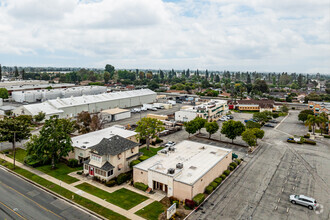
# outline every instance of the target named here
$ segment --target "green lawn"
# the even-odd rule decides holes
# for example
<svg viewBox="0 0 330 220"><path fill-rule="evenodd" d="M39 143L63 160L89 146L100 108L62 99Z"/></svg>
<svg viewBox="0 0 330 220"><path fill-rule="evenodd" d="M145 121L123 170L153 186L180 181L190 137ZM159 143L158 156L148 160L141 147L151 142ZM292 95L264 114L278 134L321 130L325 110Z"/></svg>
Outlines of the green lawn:
<svg viewBox="0 0 330 220"><path fill-rule="evenodd" d="M24 159L26 156L26 152L25 150L20 148L16 148L16 160L22 163L24 163ZM13 158L12 149L8 149L3 151L5 154L5 152L9 152L9 154L7 154L8 157Z"/></svg>
<svg viewBox="0 0 330 220"><path fill-rule="evenodd" d="M72 177L66 174L80 170L82 170L82 167L72 168L63 163L59 163L56 165L56 169L51 169L51 165L45 165L38 167L34 168L49 175L60 180L69 184L79 181L77 178ZM26 150L20 148L16 148L16 160L22 163L24 163L24 159L26 156ZM12 152L11 148L10 150L4 150L10 152L7 156L13 158Z"/></svg>
<svg viewBox="0 0 330 220"><path fill-rule="evenodd" d="M147 197L131 191L124 188L118 190L112 193L107 192L94 186L87 183L82 183L82 184L75 186L78 188L86 192L96 196L122 208L126 210L128 210L148 199Z"/></svg>
<svg viewBox="0 0 330 220"><path fill-rule="evenodd" d="M151 220L158 220L158 217L163 211L164 213L165 207L159 202L156 201L152 203L136 212L135 214L140 216L146 219Z"/></svg>
<svg viewBox="0 0 330 220"><path fill-rule="evenodd" d="M34 168L49 175L60 180L69 184L79 181L77 178L72 177L68 175L69 173L77 171L82 170L82 167L78 167L74 168L69 167L65 164L63 163L59 163L56 165L56 169L52 169L51 166L52 165L45 165L38 167Z"/></svg>
<svg viewBox="0 0 330 220"><path fill-rule="evenodd" d="M127 218L115 212L89 200L74 193L49 181L34 174L24 169L18 167L13 171L41 185L47 188L52 191L61 195L66 198L71 200L101 215L108 219L113 220L126 220ZM0 165L2 165L10 169L13 169L13 165L1 159L0 160ZM72 200L72 195L74 195L74 199Z"/></svg>
<svg viewBox="0 0 330 220"><path fill-rule="evenodd" d="M150 147L148 151L146 147L143 148L142 148L138 151L142 152L145 156L151 157L157 154L157 150L158 151L162 149L164 148L162 147L155 148L151 147Z"/></svg>

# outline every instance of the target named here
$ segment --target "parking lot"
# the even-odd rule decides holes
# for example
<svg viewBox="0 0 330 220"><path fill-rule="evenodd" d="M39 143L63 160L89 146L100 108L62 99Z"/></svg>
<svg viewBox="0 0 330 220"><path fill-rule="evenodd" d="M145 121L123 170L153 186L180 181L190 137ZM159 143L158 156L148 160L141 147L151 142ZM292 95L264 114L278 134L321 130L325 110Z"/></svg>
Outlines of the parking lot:
<svg viewBox="0 0 330 220"><path fill-rule="evenodd" d="M285 141L289 134L305 134L307 129L302 123L297 121L298 112L292 112L276 129L272 128L263 128L265 131L265 137L260 143L261 147L252 155L245 157L245 161L242 165L211 197L203 206L200 210L193 214L189 219L329 219L330 196L329 191L330 173L329 175L330 157L330 145L329 140L317 140L317 146L303 144L303 145L290 144ZM315 198L320 205L324 208L316 211L312 211L305 207L291 204L288 199L290 194L303 194ZM235 121L241 116L245 117L243 114L239 116L235 114Z"/></svg>

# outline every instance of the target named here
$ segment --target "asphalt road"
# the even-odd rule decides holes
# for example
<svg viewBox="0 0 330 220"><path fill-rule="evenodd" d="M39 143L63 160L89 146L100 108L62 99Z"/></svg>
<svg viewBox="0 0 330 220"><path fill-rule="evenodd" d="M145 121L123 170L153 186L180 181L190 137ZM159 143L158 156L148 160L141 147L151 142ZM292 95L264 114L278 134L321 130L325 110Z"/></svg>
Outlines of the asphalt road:
<svg viewBox="0 0 330 220"><path fill-rule="evenodd" d="M67 219L73 220L74 219L97 219L81 209L75 207L64 201L50 194L4 170L0 166L0 219L6 219L8 220L13 219L44 220Z"/></svg>
<svg viewBox="0 0 330 220"><path fill-rule="evenodd" d="M254 154L244 158L246 162L217 190L203 206L202 208L189 217L189 220L212 219L299 219L330 219L330 196L329 191L330 176L329 172L330 160L330 144L329 140L322 139L314 146L305 144L301 145L290 144L285 141L289 135L300 134L306 133L307 129L302 123L297 121L297 112L292 112L277 129L271 128L264 128L265 132L265 137L260 142L261 146ZM302 206L291 204L288 199L290 194L301 194L315 198L323 207L316 212Z"/></svg>

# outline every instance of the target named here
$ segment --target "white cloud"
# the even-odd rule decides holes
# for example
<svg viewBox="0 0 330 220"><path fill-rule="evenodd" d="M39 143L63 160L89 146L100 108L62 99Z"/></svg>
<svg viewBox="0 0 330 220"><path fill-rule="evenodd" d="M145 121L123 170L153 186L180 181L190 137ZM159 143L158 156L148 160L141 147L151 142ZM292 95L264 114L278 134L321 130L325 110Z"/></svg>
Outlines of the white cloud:
<svg viewBox="0 0 330 220"><path fill-rule="evenodd" d="M159 0L105 0L101 1L55 0L7 0L0 4L0 58L12 58L18 62L8 65L43 65L43 62L27 63L21 59L22 55L36 57L41 56L39 51L46 51L50 57L60 56L84 60L78 65L103 67L106 63L110 63L119 68L192 68L221 70L225 69L247 71L255 70L259 71L330 72L330 33L329 28L330 24L329 11L330 3L326 0L320 0L316 2L311 0L290 1L284 0L273 1L257 0L222 0L198 1L188 0L176 2L163 2Z"/></svg>

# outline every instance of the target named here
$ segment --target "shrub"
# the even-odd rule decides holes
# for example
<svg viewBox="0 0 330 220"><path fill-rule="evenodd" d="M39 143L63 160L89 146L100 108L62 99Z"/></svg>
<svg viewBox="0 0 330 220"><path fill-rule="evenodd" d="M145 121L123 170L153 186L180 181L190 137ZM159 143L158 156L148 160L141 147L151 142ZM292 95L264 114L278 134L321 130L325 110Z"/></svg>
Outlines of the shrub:
<svg viewBox="0 0 330 220"><path fill-rule="evenodd" d="M138 160L134 160L130 162L130 166L131 168L136 165L140 163L142 161Z"/></svg>
<svg viewBox="0 0 330 220"><path fill-rule="evenodd" d="M116 185L116 181L114 180L110 180L105 183L105 185L109 187L111 187L115 185Z"/></svg>
<svg viewBox="0 0 330 220"><path fill-rule="evenodd" d="M299 144L303 144L305 142L301 141L299 141L295 143Z"/></svg>
<svg viewBox="0 0 330 220"><path fill-rule="evenodd" d="M330 135L324 135L324 138L330 138Z"/></svg>
<svg viewBox="0 0 330 220"><path fill-rule="evenodd" d="M218 183L214 181L210 183L209 186L211 186L215 189L218 185Z"/></svg>
<svg viewBox="0 0 330 220"><path fill-rule="evenodd" d="M310 134L309 133L305 135L304 134L304 138L310 138Z"/></svg>
<svg viewBox="0 0 330 220"><path fill-rule="evenodd" d="M162 143L164 141L158 137L156 137L156 142L155 140L156 144Z"/></svg>
<svg viewBox="0 0 330 220"><path fill-rule="evenodd" d="M142 155L144 156L140 156L139 159L141 161L143 161L149 158L148 156Z"/></svg>
<svg viewBox="0 0 330 220"><path fill-rule="evenodd" d="M75 172L79 175L82 175L84 173L81 171Z"/></svg>
<svg viewBox="0 0 330 220"><path fill-rule="evenodd" d="M227 176L230 174L230 170L226 170L222 173Z"/></svg>
<svg viewBox="0 0 330 220"><path fill-rule="evenodd" d="M236 163L239 165L241 162L241 160L240 159L236 159Z"/></svg>
<svg viewBox="0 0 330 220"><path fill-rule="evenodd" d="M222 174L221 176L220 174L220 177L222 180L226 179L226 175Z"/></svg>
<svg viewBox="0 0 330 220"><path fill-rule="evenodd" d="M148 188L148 186L140 182L135 182L134 185L134 187L143 191L146 191Z"/></svg>
<svg viewBox="0 0 330 220"><path fill-rule="evenodd" d="M194 201L196 205L200 205L204 200L205 199L205 195L202 193L200 193L196 195L193 199L193 201Z"/></svg>
<svg viewBox="0 0 330 220"><path fill-rule="evenodd" d="M296 141L288 139L287 142L292 143L296 143Z"/></svg>
<svg viewBox="0 0 330 220"><path fill-rule="evenodd" d="M232 171L236 168L233 166L229 166L229 170Z"/></svg>
<svg viewBox="0 0 330 220"><path fill-rule="evenodd" d="M176 204L176 208L180 207L179 206L179 202L180 201L176 200L171 203L174 204L175 203Z"/></svg>
<svg viewBox="0 0 330 220"><path fill-rule="evenodd" d="M316 142L311 140L305 140L304 143L312 145L316 145Z"/></svg>
<svg viewBox="0 0 330 220"><path fill-rule="evenodd" d="M215 182L219 185L222 181L222 178L217 178L213 181Z"/></svg>
<svg viewBox="0 0 330 220"><path fill-rule="evenodd" d="M230 163L230 166L234 166L232 167L236 168L238 164L234 162Z"/></svg>
<svg viewBox="0 0 330 220"><path fill-rule="evenodd" d="M116 183L119 185L129 180L130 178L131 180L131 175L128 173L122 173L118 175L117 178Z"/></svg>
<svg viewBox="0 0 330 220"><path fill-rule="evenodd" d="M309 132L312 132L312 129L309 129Z"/></svg>
<svg viewBox="0 0 330 220"><path fill-rule="evenodd" d="M173 204L174 201L178 201L180 200L175 197L171 196L172 197L169 197L170 202Z"/></svg>
<svg viewBox="0 0 330 220"><path fill-rule="evenodd" d="M78 160L76 159L69 159L68 162L68 166L72 168L79 166L78 165Z"/></svg>
<svg viewBox="0 0 330 220"><path fill-rule="evenodd" d="M209 185L209 187L208 185L205 189L205 193L208 194L213 193L211 192L215 189L213 187Z"/></svg>
<svg viewBox="0 0 330 220"><path fill-rule="evenodd" d="M194 201L193 200L185 199L185 205L191 209L193 209L195 206L196 205Z"/></svg>

